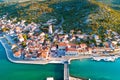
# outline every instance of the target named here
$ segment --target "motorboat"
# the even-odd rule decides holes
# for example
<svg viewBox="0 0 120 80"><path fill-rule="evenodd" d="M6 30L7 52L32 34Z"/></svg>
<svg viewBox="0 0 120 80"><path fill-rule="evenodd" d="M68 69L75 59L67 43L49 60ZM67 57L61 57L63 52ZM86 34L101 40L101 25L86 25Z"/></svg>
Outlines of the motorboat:
<svg viewBox="0 0 120 80"><path fill-rule="evenodd" d="M119 58L118 56L111 56L107 57L92 57L92 60L99 61L103 60L106 61L112 61L112 62Z"/></svg>

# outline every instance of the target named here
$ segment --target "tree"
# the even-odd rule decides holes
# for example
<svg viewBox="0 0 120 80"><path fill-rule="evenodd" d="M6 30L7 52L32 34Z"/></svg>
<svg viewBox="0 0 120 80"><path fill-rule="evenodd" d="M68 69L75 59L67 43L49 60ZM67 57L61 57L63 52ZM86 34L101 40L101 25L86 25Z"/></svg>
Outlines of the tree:
<svg viewBox="0 0 120 80"><path fill-rule="evenodd" d="M5 32L9 30L9 28L5 28L7 27L1 29L3 30L1 31Z"/></svg>
<svg viewBox="0 0 120 80"><path fill-rule="evenodd" d="M26 42L22 42L22 46L25 47L26 47Z"/></svg>
<svg viewBox="0 0 120 80"><path fill-rule="evenodd" d="M23 34L23 37L26 41L27 39L27 35L25 34Z"/></svg>

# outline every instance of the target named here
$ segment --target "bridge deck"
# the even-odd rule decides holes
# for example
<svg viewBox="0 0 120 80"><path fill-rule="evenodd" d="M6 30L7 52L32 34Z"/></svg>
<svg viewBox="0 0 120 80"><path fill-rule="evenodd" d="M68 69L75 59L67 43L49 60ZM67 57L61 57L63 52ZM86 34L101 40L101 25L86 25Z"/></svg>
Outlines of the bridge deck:
<svg viewBox="0 0 120 80"><path fill-rule="evenodd" d="M64 80L69 80L69 64L68 63L64 63Z"/></svg>

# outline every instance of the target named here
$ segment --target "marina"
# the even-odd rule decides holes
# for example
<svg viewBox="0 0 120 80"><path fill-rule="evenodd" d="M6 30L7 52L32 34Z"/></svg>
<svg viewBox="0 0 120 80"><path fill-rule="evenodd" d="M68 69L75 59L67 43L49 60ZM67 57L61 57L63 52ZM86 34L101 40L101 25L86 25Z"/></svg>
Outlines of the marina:
<svg viewBox="0 0 120 80"><path fill-rule="evenodd" d="M101 56L99 57L92 57L92 60L99 61L103 60L104 61L110 61L114 62L115 60L119 58L119 56Z"/></svg>

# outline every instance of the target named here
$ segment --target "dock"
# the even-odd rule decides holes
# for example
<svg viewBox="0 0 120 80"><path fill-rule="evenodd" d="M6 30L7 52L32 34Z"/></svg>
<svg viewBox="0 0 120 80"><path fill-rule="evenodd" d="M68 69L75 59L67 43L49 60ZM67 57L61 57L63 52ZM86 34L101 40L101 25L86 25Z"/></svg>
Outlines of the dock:
<svg viewBox="0 0 120 80"><path fill-rule="evenodd" d="M69 80L69 65L68 61L65 61L64 64L64 80Z"/></svg>

